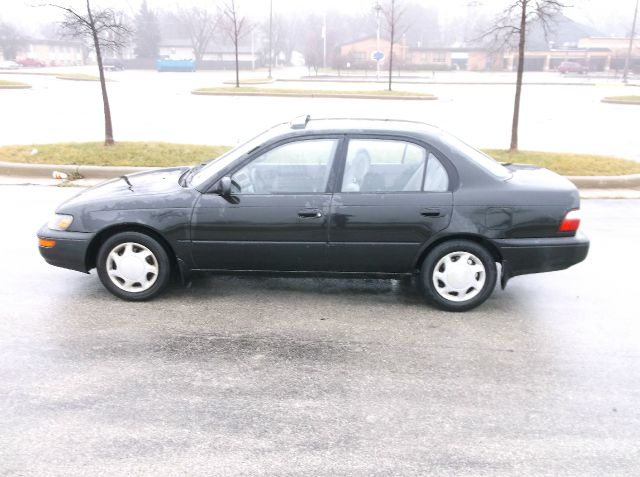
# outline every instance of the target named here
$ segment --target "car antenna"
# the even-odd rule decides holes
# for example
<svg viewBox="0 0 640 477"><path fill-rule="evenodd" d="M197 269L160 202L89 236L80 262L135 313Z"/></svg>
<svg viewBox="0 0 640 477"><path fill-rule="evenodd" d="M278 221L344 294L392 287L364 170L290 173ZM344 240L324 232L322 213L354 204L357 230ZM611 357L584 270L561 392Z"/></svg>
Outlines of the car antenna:
<svg viewBox="0 0 640 477"><path fill-rule="evenodd" d="M295 118L291 120L289 124L291 129L305 129L306 126L310 119L310 115L304 115Z"/></svg>

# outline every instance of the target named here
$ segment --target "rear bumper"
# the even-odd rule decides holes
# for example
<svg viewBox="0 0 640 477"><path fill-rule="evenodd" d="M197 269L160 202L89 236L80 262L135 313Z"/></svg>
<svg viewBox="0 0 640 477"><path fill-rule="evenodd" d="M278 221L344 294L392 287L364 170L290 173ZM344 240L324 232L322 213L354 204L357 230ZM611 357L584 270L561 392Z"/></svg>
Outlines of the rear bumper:
<svg viewBox="0 0 640 477"><path fill-rule="evenodd" d="M47 263L56 266L86 273L88 273L86 258L87 251L90 244L95 235L94 233L84 233L76 232L56 231L49 229L45 224L37 233L38 238L54 240L56 245L50 248L39 247L40 253Z"/></svg>
<svg viewBox="0 0 640 477"><path fill-rule="evenodd" d="M575 237L512 239L493 240L503 258L501 284L503 288L511 277L520 275L562 270L581 262L587 257L590 243L588 238L579 231Z"/></svg>

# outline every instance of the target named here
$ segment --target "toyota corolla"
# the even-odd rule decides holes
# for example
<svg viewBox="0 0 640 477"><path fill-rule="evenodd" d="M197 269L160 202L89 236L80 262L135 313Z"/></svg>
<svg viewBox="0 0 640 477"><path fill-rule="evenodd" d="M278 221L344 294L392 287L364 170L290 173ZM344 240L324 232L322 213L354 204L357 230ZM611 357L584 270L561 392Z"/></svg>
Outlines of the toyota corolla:
<svg viewBox="0 0 640 477"><path fill-rule="evenodd" d="M408 121L337 119L312 119L307 116L272 128L214 160L195 166L156 170L119 177L87 190L59 206L54 217L38 231L40 253L49 264L87 273L94 268L108 292L126 300L146 300L160 294L174 274L187 283L194 271L225 273L276 273L286 275L396 278L415 275L428 301L444 310L463 311L478 306L490 296L498 280L504 288L510 278L520 275L565 269L586 259L590 241L579 231L579 193L570 181L548 170L530 165L502 164L434 126Z"/></svg>

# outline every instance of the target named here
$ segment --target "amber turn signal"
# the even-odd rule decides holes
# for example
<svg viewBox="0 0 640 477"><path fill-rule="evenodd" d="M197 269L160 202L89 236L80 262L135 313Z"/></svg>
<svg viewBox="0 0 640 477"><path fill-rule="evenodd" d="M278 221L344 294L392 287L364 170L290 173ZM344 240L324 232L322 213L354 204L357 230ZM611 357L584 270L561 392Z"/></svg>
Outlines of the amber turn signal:
<svg viewBox="0 0 640 477"><path fill-rule="evenodd" d="M53 248L56 244L55 240L39 238L39 246L43 248Z"/></svg>

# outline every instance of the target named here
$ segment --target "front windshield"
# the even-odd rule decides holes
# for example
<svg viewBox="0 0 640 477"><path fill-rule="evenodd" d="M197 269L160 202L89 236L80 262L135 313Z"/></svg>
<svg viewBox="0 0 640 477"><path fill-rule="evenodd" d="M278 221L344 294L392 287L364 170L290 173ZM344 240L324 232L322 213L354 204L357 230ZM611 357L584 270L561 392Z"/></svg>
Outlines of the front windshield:
<svg viewBox="0 0 640 477"><path fill-rule="evenodd" d="M507 179L511 177L511 172L498 162L489 156L479 150L474 148L458 138L446 132L442 132L442 140L478 165L500 179Z"/></svg>
<svg viewBox="0 0 640 477"><path fill-rule="evenodd" d="M256 136L244 143L235 147L217 158L210 161L194 175L190 182L193 187L197 188L218 172L231 164L237 159L252 151L270 139L282 133L281 128L276 126Z"/></svg>

